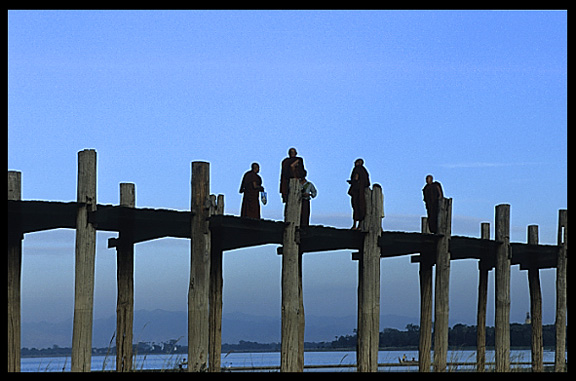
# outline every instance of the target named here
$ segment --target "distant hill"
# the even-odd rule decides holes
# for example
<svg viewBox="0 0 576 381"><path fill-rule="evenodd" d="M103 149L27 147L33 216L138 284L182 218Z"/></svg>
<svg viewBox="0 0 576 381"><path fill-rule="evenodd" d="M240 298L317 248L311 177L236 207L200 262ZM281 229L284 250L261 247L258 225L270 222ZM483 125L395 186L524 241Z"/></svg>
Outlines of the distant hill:
<svg viewBox="0 0 576 381"><path fill-rule="evenodd" d="M186 344L187 336L187 311L167 311L158 309L153 311L145 310L135 311L134 328L134 342L162 342L171 339L180 339L178 344ZM281 324L280 317L255 316L242 313L223 314L222 343L237 344L240 340L265 343L280 342L281 338ZM72 340L72 318L62 322L52 323L48 322L22 323L22 347L33 348L47 348L56 345L63 347L70 347ZM305 341L332 341L337 336L351 334L356 327L356 316L334 317L323 317L306 315ZM93 335L93 347L107 347L112 339L112 346L116 345L113 337L116 326L116 316L94 320ZM387 328L404 329L407 324L418 324L418 319L395 315L382 315L380 329Z"/></svg>

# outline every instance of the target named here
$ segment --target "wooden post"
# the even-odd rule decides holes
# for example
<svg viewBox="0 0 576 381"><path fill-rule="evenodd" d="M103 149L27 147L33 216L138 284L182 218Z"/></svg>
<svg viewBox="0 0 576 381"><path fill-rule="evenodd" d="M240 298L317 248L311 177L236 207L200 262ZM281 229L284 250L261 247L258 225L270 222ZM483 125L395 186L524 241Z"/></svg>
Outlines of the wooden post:
<svg viewBox="0 0 576 381"><path fill-rule="evenodd" d="M543 343L542 312L542 299L539 272L539 268L531 265L528 269L528 276L530 296L531 333L531 346L532 368L532 372L543 372L543 354L542 349ZM533 245L538 245L539 238L538 235L538 225L530 225L528 228L528 244Z"/></svg>
<svg viewBox="0 0 576 381"><path fill-rule="evenodd" d="M74 372L89 372L91 368L91 355L93 312L95 257L96 231L92 224L88 222L88 213L96 210L97 201L96 196L96 174L97 170L96 157L96 150L89 149L78 152L78 177L77 192L78 212L76 222L75 265L75 295L72 344L71 369Z"/></svg>
<svg viewBox="0 0 576 381"><path fill-rule="evenodd" d="M365 192L366 202L366 216L362 224L362 228L365 233L363 247L359 260L358 305L357 358L357 368L359 372L377 372L378 368L380 302L380 248L377 243L382 231L383 203L382 189L379 184L374 184L373 189L366 188Z"/></svg>
<svg viewBox="0 0 576 381"><path fill-rule="evenodd" d="M420 372L430 372L431 360L432 322L432 270L434 255L434 251L429 249L421 252L419 269L420 289L420 323L419 346L419 354L418 359ZM421 217L421 233L430 234L427 217Z"/></svg>
<svg viewBox="0 0 576 381"><path fill-rule="evenodd" d="M559 210L558 235L558 244L559 248L558 253L557 262L556 299L556 318L555 323L556 339L555 362L555 372L566 372L566 366L565 352L566 346L566 321L567 299L567 242L568 238L567 223L567 210Z"/></svg>
<svg viewBox="0 0 576 381"><path fill-rule="evenodd" d="M298 231L300 222L301 208L301 197L300 186L298 179L292 178L289 183L289 193L285 211L285 225L283 243L282 266L282 311L281 315L282 319L281 338L281 372L292 372L299 371L299 353L304 350L299 345L299 321L301 313L299 299L299 235Z"/></svg>
<svg viewBox="0 0 576 381"><path fill-rule="evenodd" d="M478 298L477 315L477 365L476 370L479 372L485 372L486 339L486 318L487 304L488 282L488 273L491 268L490 264L485 260L481 260L478 262L479 268ZM481 223L481 239L490 240L490 223Z"/></svg>
<svg viewBox="0 0 576 381"><path fill-rule="evenodd" d="M210 233L208 220L210 208L210 178L209 174L210 166L208 162L192 162L191 191L191 263L188 299L188 371L196 372L208 370L209 322L209 295L210 273Z"/></svg>
<svg viewBox="0 0 576 381"><path fill-rule="evenodd" d="M448 343L449 323L449 287L450 265L450 256L449 247L451 232L452 198L442 198L439 210L439 220L438 233L442 235L438 241L437 247L436 258L435 290L434 327L434 370L438 372L446 371Z"/></svg>
<svg viewBox="0 0 576 381"><path fill-rule="evenodd" d="M496 298L495 319L495 370L498 372L504 372L509 371L510 359L510 267L511 263L510 256L510 205L506 204L496 205L495 234L495 240L501 243L498 247L496 252L495 287Z"/></svg>
<svg viewBox="0 0 576 381"><path fill-rule="evenodd" d="M211 249L210 272L210 295L209 306L210 310L209 317L209 327L210 331L209 344L209 372L219 372L221 371L222 317L222 302L223 280L222 272L223 260L223 253L221 243L223 238L211 231ZM214 210L211 214L220 215L224 214L224 195L218 195Z"/></svg>
<svg viewBox="0 0 576 381"><path fill-rule="evenodd" d="M117 315L116 332L116 370L119 372L127 372L132 370L133 344L134 293L134 280L133 282L134 264L133 226L128 214L123 217L123 224L119 233L119 243L116 247L117 253L117 307L116 311ZM120 183L120 206L131 208L135 208L135 184L131 183Z"/></svg>
<svg viewBox="0 0 576 381"><path fill-rule="evenodd" d="M21 329L21 275L22 253L22 235L18 230L20 229L15 229L16 231L8 236L7 265L7 304L8 308L7 315L8 341L7 355L8 359L7 368L8 372L19 372L21 368L20 365ZM8 171L8 200L21 200L21 172L13 171ZM17 221L9 221L10 224L19 225Z"/></svg>
<svg viewBox="0 0 576 381"><path fill-rule="evenodd" d="M298 356L298 371L303 373L304 367L304 352L305 318L305 313L303 299L302 275L303 253L299 251L298 260L298 288L299 304L298 327L298 349L299 347Z"/></svg>

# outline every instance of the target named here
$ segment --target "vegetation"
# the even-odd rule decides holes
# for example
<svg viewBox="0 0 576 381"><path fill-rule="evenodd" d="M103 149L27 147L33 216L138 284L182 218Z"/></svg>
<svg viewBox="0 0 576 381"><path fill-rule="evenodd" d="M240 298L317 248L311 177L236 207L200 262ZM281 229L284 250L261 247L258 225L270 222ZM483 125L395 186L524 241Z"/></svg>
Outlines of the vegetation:
<svg viewBox="0 0 576 381"><path fill-rule="evenodd" d="M380 348L417 348L419 344L419 325L408 324L404 330L385 328L380 332L379 343ZM134 353L143 354L164 354L187 353L187 346L177 344L178 340L172 339L161 343L153 343L141 342L134 345ZM449 331L449 346L453 348L476 347L476 327L462 324L455 324ZM351 349L355 348L357 339L356 330L350 335L337 336L332 342L305 342L305 350L328 350ZM261 343L241 340L238 344L222 344L222 352L273 352L280 351L280 343ZM520 347L529 348L531 344L531 325L512 323L510 327L510 335L511 347ZM55 345L51 348L38 349L34 348L22 348L21 353L22 357L38 357L69 356L72 348L65 348ZM543 346L547 348L555 348L555 325L543 325ZM92 355L115 355L115 347L109 348L93 348ZM486 327L486 347L494 347L494 327Z"/></svg>
<svg viewBox="0 0 576 381"><path fill-rule="evenodd" d="M379 348L419 347L419 325L408 324L404 331L391 328L386 328L380 333L379 342ZM476 335L477 331L476 326L472 326L461 324L455 324L449 331L449 346L458 348L465 347L476 347ZM510 339L511 347L531 347L531 325L512 323L510 326ZM333 348L354 348L356 345L356 332L352 335L341 336L332 342ZM543 347L555 347L555 329L554 325L545 325L543 328ZM486 343L487 347L494 347L494 327L486 327Z"/></svg>

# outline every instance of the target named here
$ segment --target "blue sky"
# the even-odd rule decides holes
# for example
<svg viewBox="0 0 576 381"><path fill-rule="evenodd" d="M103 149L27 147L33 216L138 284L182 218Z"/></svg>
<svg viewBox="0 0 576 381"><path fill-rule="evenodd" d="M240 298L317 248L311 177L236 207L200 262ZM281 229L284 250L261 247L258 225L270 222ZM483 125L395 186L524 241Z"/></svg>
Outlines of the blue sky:
<svg viewBox="0 0 576 381"><path fill-rule="evenodd" d="M558 209L567 207L567 12L559 11L9 11L8 16L8 169L23 171L23 199L75 201L77 152L88 147L98 151L98 203L118 204L119 182L136 183L136 206L187 210L190 206L190 163L198 159L211 162L211 192L225 194L226 213L239 214L242 197L238 192L241 176L257 160L270 203L262 208L263 218L282 219L282 206L278 191L280 163L292 145L297 148L320 195L312 203L311 223L348 228L352 223L347 181L356 158L363 157L372 181L382 185L385 196L385 230L418 231L424 210L421 190L428 172L443 184L446 196L453 198L453 234L479 236L480 222L493 222L495 204L511 203L512 241L526 242L526 225L539 224L541 243L555 244ZM63 320L73 316L74 231L62 230L28 235L24 241L22 309L24 321ZM190 244L187 240L165 239L136 245L135 308L186 310ZM224 311L280 315L280 261L274 245L225 253ZM351 261L349 251L307 255L304 260L305 305L307 314L355 315L357 264ZM405 257L382 260L381 312L418 317L418 267ZM475 261L452 262L450 315L470 325L475 322L477 266ZM115 252L105 246L112 233L98 233L95 303L95 317L115 313ZM529 308L526 273L512 269L512 321L522 321ZM542 272L544 323L554 323L554 269ZM493 318L493 296L489 299L488 322Z"/></svg>

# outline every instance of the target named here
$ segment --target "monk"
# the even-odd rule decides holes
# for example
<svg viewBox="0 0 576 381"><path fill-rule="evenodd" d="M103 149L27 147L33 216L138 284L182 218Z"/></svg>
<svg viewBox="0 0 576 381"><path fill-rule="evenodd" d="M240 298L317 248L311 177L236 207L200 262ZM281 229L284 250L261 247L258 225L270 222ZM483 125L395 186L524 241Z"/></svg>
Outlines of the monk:
<svg viewBox="0 0 576 381"><path fill-rule="evenodd" d="M285 158L282 162L281 166L280 187L280 192L282 196L282 200L285 204L287 201L289 190L288 191L289 181L292 178L296 178L301 179L305 177L307 173L304 167L303 159L297 156L297 152L295 148L290 148L288 152L289 157Z"/></svg>
<svg viewBox="0 0 576 381"><path fill-rule="evenodd" d="M356 230L360 229L360 222L363 221L366 215L366 206L365 189L370 186L369 174L363 165L364 163L363 159L358 159L354 162L355 166L352 172L350 180L348 180L350 187L348 193L351 197L351 202L353 210L353 218L354 222L351 230Z"/></svg>
<svg viewBox="0 0 576 381"><path fill-rule="evenodd" d="M301 218L300 225L301 227L305 226L309 226L310 212L310 199L317 197L317 190L313 183L312 183L305 178L301 178L300 181L302 195L301 212Z"/></svg>
<svg viewBox="0 0 576 381"><path fill-rule="evenodd" d="M426 176L426 184L422 190L428 216L428 224L430 232L434 233L438 233L438 216L440 201L443 197L443 192L441 184L433 179L433 176L430 174Z"/></svg>
<svg viewBox="0 0 576 381"><path fill-rule="evenodd" d="M241 217L244 217L256 219L260 219L260 213L259 192L263 192L265 190L262 186L262 178L258 175L260 167L258 163L252 163L251 170L245 173L243 177L240 189L240 193L244 193L241 209Z"/></svg>

